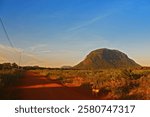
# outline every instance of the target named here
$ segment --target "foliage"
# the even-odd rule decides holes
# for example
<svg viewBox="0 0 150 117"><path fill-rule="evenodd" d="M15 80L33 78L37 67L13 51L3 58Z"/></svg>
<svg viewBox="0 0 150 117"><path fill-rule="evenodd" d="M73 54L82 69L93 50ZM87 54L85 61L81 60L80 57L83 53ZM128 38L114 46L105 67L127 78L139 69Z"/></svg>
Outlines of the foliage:
<svg viewBox="0 0 150 117"><path fill-rule="evenodd" d="M19 67L16 63L15 63L2 63L4 64L0 64L0 70L5 70L8 69L6 70L15 69Z"/></svg>
<svg viewBox="0 0 150 117"><path fill-rule="evenodd" d="M122 71L122 76L125 78L133 80L139 79L143 74L134 73L131 69L126 69Z"/></svg>
<svg viewBox="0 0 150 117"><path fill-rule="evenodd" d="M0 88L2 88L10 86L15 84L18 78L22 77L23 73L22 74L23 71L12 69L14 70L0 70Z"/></svg>
<svg viewBox="0 0 150 117"><path fill-rule="evenodd" d="M103 96L105 100L106 99L150 99L150 70L124 69L125 70L119 69L99 70L64 70L60 69L50 70L46 69L48 70L34 70L33 72L37 73L50 79L55 79L60 80L63 84L68 83L72 84L74 83L81 84L81 86L87 88L85 89L90 90L93 88L100 89L98 97L99 96Z"/></svg>

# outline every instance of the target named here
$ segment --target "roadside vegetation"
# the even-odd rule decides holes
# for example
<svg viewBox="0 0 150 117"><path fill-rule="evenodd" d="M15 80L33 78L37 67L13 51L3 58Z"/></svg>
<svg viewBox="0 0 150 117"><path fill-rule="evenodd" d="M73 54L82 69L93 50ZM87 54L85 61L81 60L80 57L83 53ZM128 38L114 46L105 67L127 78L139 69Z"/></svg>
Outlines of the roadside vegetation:
<svg viewBox="0 0 150 117"><path fill-rule="evenodd" d="M7 63L3 63L5 64L0 64L0 99L11 99L11 96L13 92L7 92L7 89L12 87L18 84L18 79L22 77L23 75L23 70L18 69L18 68L17 64L13 63L14 64Z"/></svg>
<svg viewBox="0 0 150 117"><path fill-rule="evenodd" d="M140 100L150 99L150 70L148 69L143 70L143 69L121 69L101 70L73 70L65 69L67 70L58 69L56 70L33 70L31 71L42 76L44 76L52 80L60 80L64 86L77 86L84 87L91 91L91 94L93 93L92 91L97 90L97 94L92 96L103 97L103 99L142 99Z"/></svg>
<svg viewBox="0 0 150 117"><path fill-rule="evenodd" d="M13 69L11 70L0 70L0 88L7 87L7 86L11 86L17 83L18 78L22 77L22 71Z"/></svg>
<svg viewBox="0 0 150 117"><path fill-rule="evenodd" d="M62 84L63 86L70 87L77 87L84 88L86 92L90 92L91 96L95 97L98 99L110 99L123 100L125 99L134 100L138 99L143 100L149 100L150 98L150 70L149 68L143 69L142 68L136 69L112 69L106 70L102 69L98 70L87 70L67 69L61 69L55 68L57 69L49 68L41 68L37 66L31 67L33 66L22 67L23 70L17 69L19 68L16 63L12 64L7 63L3 64L0 64L0 99L12 99L13 91L9 90L11 92L7 92L7 88L9 88L15 86L20 83L17 81L22 77L23 77L24 72L28 71L33 73L40 77L44 77L48 79L49 80L56 80Z"/></svg>

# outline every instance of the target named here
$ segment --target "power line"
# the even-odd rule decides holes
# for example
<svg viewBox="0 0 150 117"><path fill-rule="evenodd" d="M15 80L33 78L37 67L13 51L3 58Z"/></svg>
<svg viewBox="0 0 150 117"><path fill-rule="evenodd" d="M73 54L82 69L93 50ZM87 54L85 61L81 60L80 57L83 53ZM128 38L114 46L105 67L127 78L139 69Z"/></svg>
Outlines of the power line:
<svg viewBox="0 0 150 117"><path fill-rule="evenodd" d="M18 52L14 46L9 36L4 24L2 18L0 16L0 22L1 24L7 39L11 47L17 52ZM14 59L13 61L15 61Z"/></svg>
<svg viewBox="0 0 150 117"><path fill-rule="evenodd" d="M19 53L19 57L18 64L20 67L22 57L22 53L24 52L19 52L15 47L12 42L9 36L4 24L2 18L0 16L0 22L1 24L7 39L11 47L15 49L14 50L18 53ZM39 61L39 59L32 57L30 58L32 58L38 61Z"/></svg>
<svg viewBox="0 0 150 117"><path fill-rule="evenodd" d="M3 29L5 33L7 39L11 47L14 48L14 46L10 38L9 37L8 33L4 25L2 18L0 16L0 21Z"/></svg>

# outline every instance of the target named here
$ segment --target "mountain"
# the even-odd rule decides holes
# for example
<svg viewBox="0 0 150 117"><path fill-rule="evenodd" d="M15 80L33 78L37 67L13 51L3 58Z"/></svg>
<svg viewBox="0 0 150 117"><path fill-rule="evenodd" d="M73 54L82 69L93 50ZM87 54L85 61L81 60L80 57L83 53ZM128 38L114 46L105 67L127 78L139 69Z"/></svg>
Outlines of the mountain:
<svg viewBox="0 0 150 117"><path fill-rule="evenodd" d="M113 50L104 48L102 49L98 49L93 51L89 53L85 59L77 65L72 68L77 69L103 69L120 68L136 68L141 66L135 62L135 61L131 59L125 54L124 53L117 50Z"/></svg>
<svg viewBox="0 0 150 117"><path fill-rule="evenodd" d="M63 66L60 68L65 69L69 69L73 67L69 66Z"/></svg>

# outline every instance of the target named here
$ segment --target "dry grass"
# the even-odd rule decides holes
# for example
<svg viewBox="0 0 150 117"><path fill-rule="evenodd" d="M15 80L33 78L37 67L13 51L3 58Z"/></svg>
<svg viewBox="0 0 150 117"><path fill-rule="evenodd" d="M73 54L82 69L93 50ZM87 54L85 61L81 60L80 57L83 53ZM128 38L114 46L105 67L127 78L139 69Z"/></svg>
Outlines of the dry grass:
<svg viewBox="0 0 150 117"><path fill-rule="evenodd" d="M87 91L89 88L97 88L100 90L98 96L103 96L105 100L106 99L150 99L150 70L117 70L111 69L113 70L39 70L33 71L36 73L48 77L46 78L55 79L60 79L64 85L69 86L75 85L78 86L85 85L85 83L87 87Z"/></svg>

